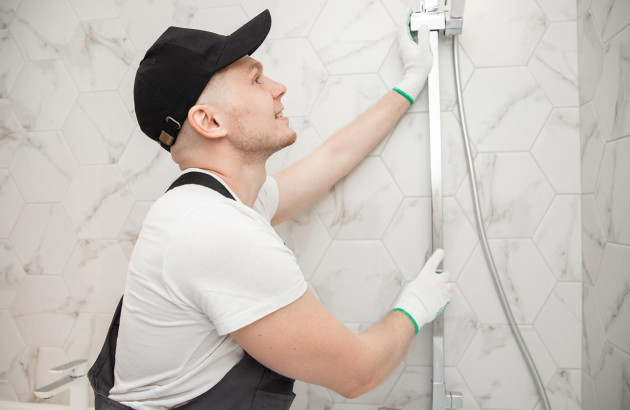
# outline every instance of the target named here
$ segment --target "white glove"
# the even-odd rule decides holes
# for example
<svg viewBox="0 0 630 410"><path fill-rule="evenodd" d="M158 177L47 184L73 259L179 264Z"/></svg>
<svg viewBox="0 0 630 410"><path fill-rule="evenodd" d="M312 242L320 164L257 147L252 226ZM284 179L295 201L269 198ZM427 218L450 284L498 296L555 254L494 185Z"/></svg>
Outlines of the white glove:
<svg viewBox="0 0 630 410"><path fill-rule="evenodd" d="M417 277L406 285L394 306L394 310L399 310L407 314L416 327L416 334L423 325L432 321L439 316L450 302L451 296L451 284L447 283L451 274L445 271L440 273L436 270L444 256L444 251L438 248L426 263Z"/></svg>
<svg viewBox="0 0 630 410"><path fill-rule="evenodd" d="M433 58L429 42L429 30L426 25L422 25L418 31L418 44L412 39L409 27L409 19L412 14L409 14L399 31L398 35L399 49L403 65L403 77L399 83L394 89L408 99L412 105L426 84L427 77L432 68Z"/></svg>

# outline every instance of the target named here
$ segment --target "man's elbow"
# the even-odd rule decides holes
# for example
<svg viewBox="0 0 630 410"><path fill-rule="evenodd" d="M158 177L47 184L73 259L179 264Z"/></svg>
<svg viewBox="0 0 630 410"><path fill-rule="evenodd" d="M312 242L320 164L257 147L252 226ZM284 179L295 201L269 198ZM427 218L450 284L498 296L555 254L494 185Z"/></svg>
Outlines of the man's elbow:
<svg viewBox="0 0 630 410"><path fill-rule="evenodd" d="M370 360L361 360L352 370L348 372L348 383L345 383L344 388L337 392L346 398L351 399L356 398L376 388L384 381L384 377L380 373L377 368L368 364Z"/></svg>

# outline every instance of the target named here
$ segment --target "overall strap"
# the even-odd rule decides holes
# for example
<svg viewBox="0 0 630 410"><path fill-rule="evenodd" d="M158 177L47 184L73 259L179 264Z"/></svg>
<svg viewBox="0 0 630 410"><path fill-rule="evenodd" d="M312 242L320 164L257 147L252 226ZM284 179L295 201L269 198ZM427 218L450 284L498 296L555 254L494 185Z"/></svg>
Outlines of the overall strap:
<svg viewBox="0 0 630 410"><path fill-rule="evenodd" d="M201 185L211 189L221 194L225 197L234 200L235 199L223 184L214 177L208 174L195 171L194 171L183 174L175 180L167 190L167 192L176 187L187 184L192 184Z"/></svg>

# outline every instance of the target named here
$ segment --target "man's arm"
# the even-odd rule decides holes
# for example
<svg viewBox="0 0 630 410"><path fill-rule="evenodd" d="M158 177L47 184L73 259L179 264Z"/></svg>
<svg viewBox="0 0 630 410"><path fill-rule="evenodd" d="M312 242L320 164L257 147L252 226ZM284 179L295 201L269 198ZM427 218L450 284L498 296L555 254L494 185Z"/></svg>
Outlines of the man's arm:
<svg viewBox="0 0 630 410"><path fill-rule="evenodd" d="M358 165L361 160L370 153L395 125L410 106L410 102L400 94L394 91L390 91L380 100L352 122L335 133L313 152L304 158L285 169L274 175L279 187L279 204L276 212L271 222L275 225L291 218L306 208Z"/></svg>
<svg viewBox="0 0 630 410"><path fill-rule="evenodd" d="M337 319L307 290L305 294L289 305L231 334L234 338L247 352L264 365L281 374L299 380L329 388L348 398L354 398L377 387L393 370L402 359L415 333L415 327L406 315L399 311L390 312L384 319L360 335L356 335Z"/></svg>

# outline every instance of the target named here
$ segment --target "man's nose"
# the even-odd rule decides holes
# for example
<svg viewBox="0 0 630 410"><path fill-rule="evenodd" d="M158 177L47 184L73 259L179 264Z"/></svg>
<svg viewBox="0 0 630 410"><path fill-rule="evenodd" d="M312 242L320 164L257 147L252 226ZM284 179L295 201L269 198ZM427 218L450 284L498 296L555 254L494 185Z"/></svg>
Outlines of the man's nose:
<svg viewBox="0 0 630 410"><path fill-rule="evenodd" d="M286 86L283 84L272 80L272 94L274 99L280 98L281 97L285 94L286 90Z"/></svg>

